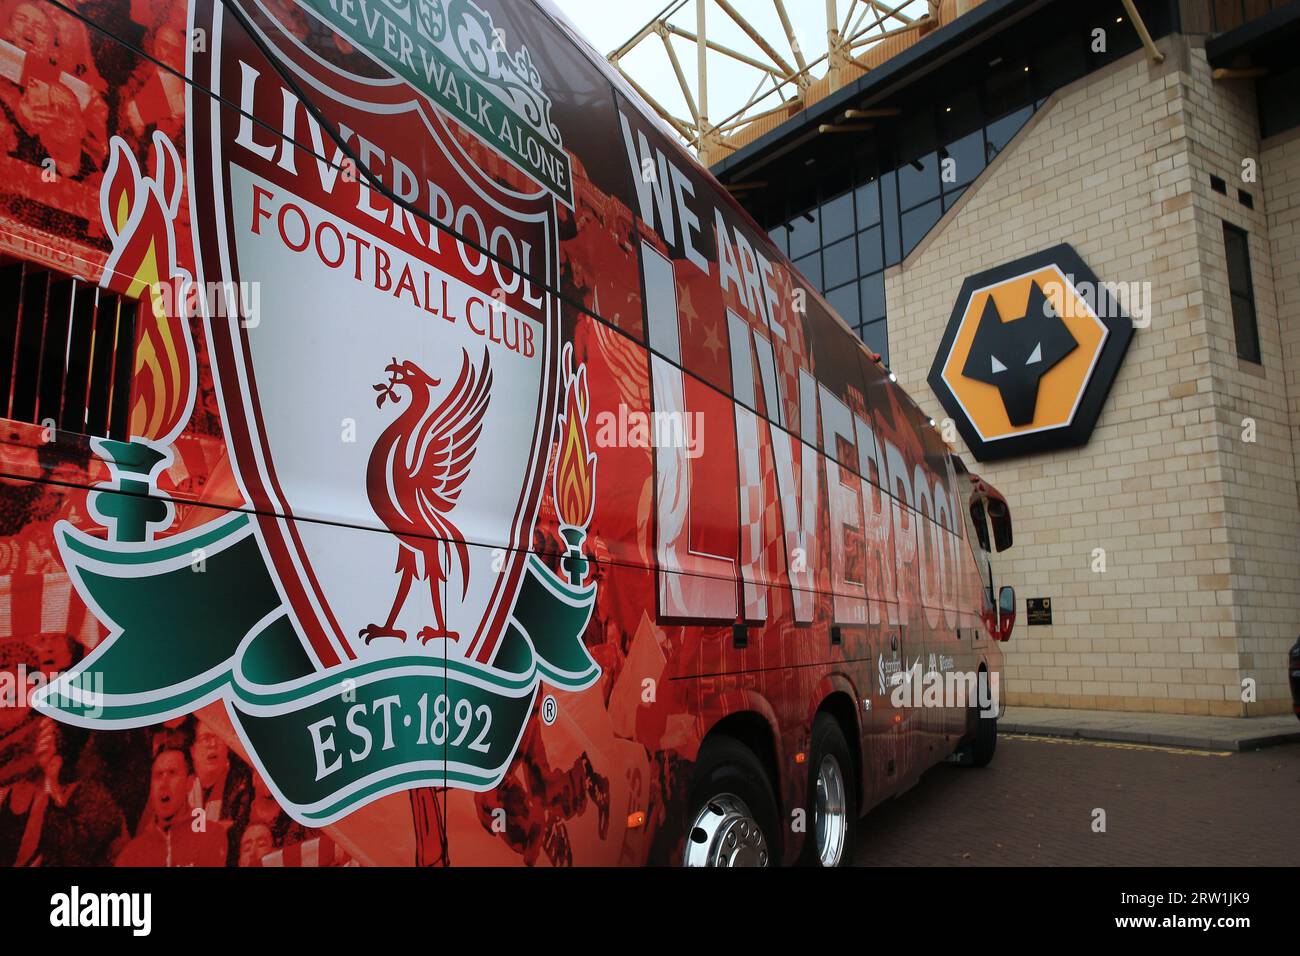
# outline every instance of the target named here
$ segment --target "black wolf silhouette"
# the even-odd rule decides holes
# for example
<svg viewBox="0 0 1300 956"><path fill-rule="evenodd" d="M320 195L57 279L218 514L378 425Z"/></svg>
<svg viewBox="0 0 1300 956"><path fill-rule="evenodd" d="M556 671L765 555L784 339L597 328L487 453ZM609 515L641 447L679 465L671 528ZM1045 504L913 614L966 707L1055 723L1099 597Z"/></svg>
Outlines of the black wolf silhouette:
<svg viewBox="0 0 1300 956"><path fill-rule="evenodd" d="M965 377L997 387L1009 419L1013 427L1033 423L1041 377L1078 347L1078 343L1035 281L1031 287L1025 314L1020 318L1004 323L992 297L988 297L973 343L962 373Z"/></svg>

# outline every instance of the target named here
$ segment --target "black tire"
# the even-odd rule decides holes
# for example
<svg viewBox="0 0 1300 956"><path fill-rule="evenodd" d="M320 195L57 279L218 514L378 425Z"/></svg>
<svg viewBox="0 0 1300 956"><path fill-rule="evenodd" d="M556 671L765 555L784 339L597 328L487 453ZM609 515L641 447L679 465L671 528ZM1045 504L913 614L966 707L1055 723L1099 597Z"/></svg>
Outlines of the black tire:
<svg viewBox="0 0 1300 956"><path fill-rule="evenodd" d="M982 767L987 766L992 760L996 750L998 716L983 716L980 708L977 704L968 710L968 736L967 753L969 766Z"/></svg>
<svg viewBox="0 0 1300 956"><path fill-rule="evenodd" d="M844 867L851 865L858 828L858 809L856 787L856 764L839 723L830 714L824 712L816 714L811 740L808 791L807 829L800 865L817 867L830 866ZM844 830L838 860L830 864L823 862L819 847L817 806L819 802L818 784L822 763L828 756L833 758L838 766L842 788L841 804Z"/></svg>
<svg viewBox="0 0 1300 956"><path fill-rule="evenodd" d="M758 757L745 745L725 734L717 734L705 740L697 759L691 788L686 828L686 844L683 863L687 865L751 865L778 866L781 860L781 832L776 801L768 775ZM747 854L741 863L699 862L703 859L715 859L705 827L695 825L702 815L716 821L719 811L728 811L735 806L730 798L738 798L760 831L765 852L761 864Z"/></svg>

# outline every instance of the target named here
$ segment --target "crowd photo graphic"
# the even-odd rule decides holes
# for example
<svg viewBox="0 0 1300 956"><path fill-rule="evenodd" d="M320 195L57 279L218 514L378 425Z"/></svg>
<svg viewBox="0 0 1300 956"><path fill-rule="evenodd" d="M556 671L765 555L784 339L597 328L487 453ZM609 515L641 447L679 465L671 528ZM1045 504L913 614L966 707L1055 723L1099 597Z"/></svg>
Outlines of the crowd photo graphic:
<svg viewBox="0 0 1300 956"><path fill-rule="evenodd" d="M29 707L34 680L45 681L75 665L103 640L106 632L76 597L53 545L52 525L59 519L85 519L85 493L57 484L0 476L0 866L191 866L346 865L352 861L324 834L299 826L282 811L264 780L228 746L229 727L215 727L192 715L144 729L94 731L54 722ZM0 267L24 260L49 269L70 269L69 263L103 263L110 247L101 222L99 196L113 137L121 137L134 152L142 168L149 168L152 136L159 131L184 149L186 3L173 0L63 0L68 10L34 0L0 0ZM39 451L32 450L32 477L52 478Z"/></svg>

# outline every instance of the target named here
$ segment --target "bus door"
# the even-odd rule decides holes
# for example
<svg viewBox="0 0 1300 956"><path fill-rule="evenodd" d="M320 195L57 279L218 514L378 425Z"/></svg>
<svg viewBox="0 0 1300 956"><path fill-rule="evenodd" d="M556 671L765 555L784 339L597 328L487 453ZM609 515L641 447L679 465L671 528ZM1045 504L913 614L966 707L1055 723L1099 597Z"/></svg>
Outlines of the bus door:
<svg viewBox="0 0 1300 956"><path fill-rule="evenodd" d="M1005 500L995 491L976 478L965 514L968 546L973 559L976 594L971 594L965 603L963 624L970 622L972 667L977 669L979 661L988 657L996 642L1006 640L1014 621L1015 593L1010 587L998 588L991 559L991 552L1008 550L1012 543L1012 530L1010 514Z"/></svg>

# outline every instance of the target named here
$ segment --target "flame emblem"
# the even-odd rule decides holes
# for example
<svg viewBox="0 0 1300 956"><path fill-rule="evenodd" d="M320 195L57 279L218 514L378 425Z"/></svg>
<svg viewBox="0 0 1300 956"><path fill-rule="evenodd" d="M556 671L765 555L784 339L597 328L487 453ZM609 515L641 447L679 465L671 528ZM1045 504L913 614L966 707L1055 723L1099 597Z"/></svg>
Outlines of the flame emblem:
<svg viewBox="0 0 1300 956"><path fill-rule="evenodd" d="M585 529L591 521L594 505L596 455L590 452L586 428L589 409L589 400L585 366L580 365L574 373L572 345L565 345L563 367L565 394L565 409L559 417L560 431L560 445L554 477L554 491L557 512L561 522L568 527Z"/></svg>
<svg viewBox="0 0 1300 956"><path fill-rule="evenodd" d="M111 158L100 193L101 216L113 247L99 285L129 298L145 300L137 314L133 392L129 421L130 435L166 445L172 442L187 422L195 400L196 362L185 307L192 285L191 275L177 265L174 226L181 200L182 165L173 143L157 131L153 138L154 176L144 176L125 140L115 136L111 143Z"/></svg>

